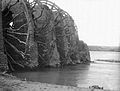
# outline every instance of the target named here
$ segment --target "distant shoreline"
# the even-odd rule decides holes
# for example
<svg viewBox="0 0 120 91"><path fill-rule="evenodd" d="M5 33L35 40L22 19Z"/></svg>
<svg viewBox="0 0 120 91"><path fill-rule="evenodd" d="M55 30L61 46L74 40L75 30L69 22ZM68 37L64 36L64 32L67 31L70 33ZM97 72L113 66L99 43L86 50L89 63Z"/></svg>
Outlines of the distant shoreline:
<svg viewBox="0 0 120 91"><path fill-rule="evenodd" d="M120 47L118 47L112 46L114 47L108 46L87 46L89 47L89 51L107 51L116 52L120 52Z"/></svg>
<svg viewBox="0 0 120 91"><path fill-rule="evenodd" d="M120 63L120 60L110 60L102 59L98 59L93 62L98 61L110 62L116 63Z"/></svg>
<svg viewBox="0 0 120 91"><path fill-rule="evenodd" d="M94 51L105 52L120 52L120 51L115 51L103 50L88 50L90 51Z"/></svg>

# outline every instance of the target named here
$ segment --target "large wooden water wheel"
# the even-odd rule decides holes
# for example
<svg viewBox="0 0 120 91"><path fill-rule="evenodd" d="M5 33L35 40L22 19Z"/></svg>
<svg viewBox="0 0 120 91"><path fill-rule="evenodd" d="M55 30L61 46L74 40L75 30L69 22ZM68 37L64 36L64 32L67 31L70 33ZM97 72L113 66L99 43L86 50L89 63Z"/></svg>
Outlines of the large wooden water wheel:
<svg viewBox="0 0 120 91"><path fill-rule="evenodd" d="M68 13L61 9L55 4L50 1L46 0L32 0L34 1L26 0L2 0L2 11L3 31L4 41L5 47L4 45L5 54L7 55L9 67L12 70L25 69L29 69L29 68L33 69L39 66L54 66L59 64L63 65L72 62L71 58L70 60L71 51L75 50L76 43L76 39L78 39L77 30L76 32L76 27L72 18Z"/></svg>
<svg viewBox="0 0 120 91"><path fill-rule="evenodd" d="M71 62L72 60L70 58L71 53L70 53L72 49L76 49L74 48L76 45L76 41L75 41L78 36L77 33L77 31L74 21L70 15L55 4L48 0L40 0L40 2L44 5L48 6L50 8L54 15L54 25L55 31L54 31L56 39L56 43L57 47L60 57L61 65L67 64Z"/></svg>
<svg viewBox="0 0 120 91"><path fill-rule="evenodd" d="M30 7L26 0L2 0L2 14L3 28L4 44L5 54L7 55L9 68L12 70L14 70L29 68L33 68L37 66L38 64L38 55L37 51L38 51L36 46L37 46L35 42L34 41L34 26L32 18L32 13L31 15Z"/></svg>
<svg viewBox="0 0 120 91"><path fill-rule="evenodd" d="M48 1L41 0L37 0L32 2L33 4L33 13L34 19L33 19L35 27L35 42L37 43L38 47L39 62L40 66L54 66L59 64L60 63L59 58L59 54L57 50L56 43L56 39L54 31L55 31L54 26L54 16L52 10L49 5L45 4L44 2L48 3Z"/></svg>

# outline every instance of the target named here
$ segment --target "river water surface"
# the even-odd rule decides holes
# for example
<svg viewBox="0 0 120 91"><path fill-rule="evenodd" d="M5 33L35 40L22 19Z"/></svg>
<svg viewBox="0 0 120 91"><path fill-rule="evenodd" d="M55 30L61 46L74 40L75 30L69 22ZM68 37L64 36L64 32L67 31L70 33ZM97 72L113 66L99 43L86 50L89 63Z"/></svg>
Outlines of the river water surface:
<svg viewBox="0 0 120 91"><path fill-rule="evenodd" d="M85 64L78 64L73 66L69 66L62 68L56 68L58 69L53 68L49 68L41 69L40 71L28 72L17 72L12 74L18 77L23 79L26 78L27 80L40 82L47 83L57 84L61 85L65 85L81 87L88 87L93 85L97 85L101 86L105 89L116 90L120 90L120 79L119 75L120 71L120 63L105 62L95 61L95 63ZM100 58L102 58L101 56ZM94 61L94 58L93 59Z"/></svg>

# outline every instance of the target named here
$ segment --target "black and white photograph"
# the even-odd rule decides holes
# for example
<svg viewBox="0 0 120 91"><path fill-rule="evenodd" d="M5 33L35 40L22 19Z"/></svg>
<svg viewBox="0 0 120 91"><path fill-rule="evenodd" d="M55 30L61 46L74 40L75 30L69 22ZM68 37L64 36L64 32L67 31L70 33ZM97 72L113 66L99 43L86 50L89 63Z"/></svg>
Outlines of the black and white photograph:
<svg viewBox="0 0 120 91"><path fill-rule="evenodd" d="M120 0L0 0L0 91L120 91Z"/></svg>

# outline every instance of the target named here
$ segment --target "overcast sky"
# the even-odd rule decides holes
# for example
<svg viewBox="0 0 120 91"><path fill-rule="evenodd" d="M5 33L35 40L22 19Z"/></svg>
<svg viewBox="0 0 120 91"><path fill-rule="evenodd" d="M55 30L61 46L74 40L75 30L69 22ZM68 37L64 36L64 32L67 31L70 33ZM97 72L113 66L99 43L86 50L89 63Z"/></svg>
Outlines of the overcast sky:
<svg viewBox="0 0 120 91"><path fill-rule="evenodd" d="M89 45L95 45L112 46L119 46L120 42L120 0L49 0L55 2L59 7L66 11L72 16L75 21L76 24L78 28L79 35L79 39L84 41Z"/></svg>

